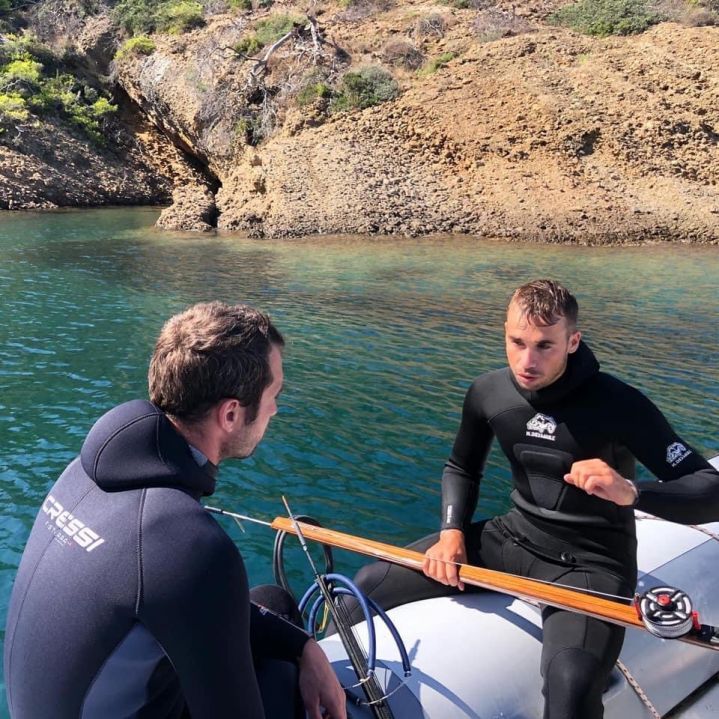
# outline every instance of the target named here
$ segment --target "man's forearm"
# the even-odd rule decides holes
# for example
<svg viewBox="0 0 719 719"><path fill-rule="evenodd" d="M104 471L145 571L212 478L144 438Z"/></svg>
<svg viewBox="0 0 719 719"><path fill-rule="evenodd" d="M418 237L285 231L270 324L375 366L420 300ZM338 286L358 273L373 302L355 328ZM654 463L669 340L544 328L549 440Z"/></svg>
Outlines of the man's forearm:
<svg viewBox="0 0 719 719"><path fill-rule="evenodd" d="M661 482L657 481L637 482L639 496L636 505L637 509L670 521L687 524L695 524L719 521L719 471L709 467L671 481Z"/></svg>
<svg viewBox="0 0 719 719"><path fill-rule="evenodd" d="M442 479L442 508L441 529L464 529L471 519L477 504L479 493L479 482L474 480L458 468L448 463L445 468Z"/></svg>

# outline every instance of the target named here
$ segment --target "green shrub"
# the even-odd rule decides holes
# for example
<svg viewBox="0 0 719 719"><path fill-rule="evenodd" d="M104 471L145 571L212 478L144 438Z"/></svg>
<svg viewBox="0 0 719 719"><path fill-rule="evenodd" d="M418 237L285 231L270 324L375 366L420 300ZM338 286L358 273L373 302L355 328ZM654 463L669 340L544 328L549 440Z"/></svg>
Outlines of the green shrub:
<svg viewBox="0 0 719 719"><path fill-rule="evenodd" d="M28 89L33 89L37 87L41 80L43 65L30 57L25 57L13 60L0 69L0 89L17 88L23 86Z"/></svg>
<svg viewBox="0 0 719 719"><path fill-rule="evenodd" d="M25 6L28 4L27 0L0 0L0 13L8 13L20 7Z"/></svg>
<svg viewBox="0 0 719 719"><path fill-rule="evenodd" d="M152 33L157 27L159 6L165 3L158 3L157 0L120 0L117 4L114 11L115 22L131 35Z"/></svg>
<svg viewBox="0 0 719 719"><path fill-rule="evenodd" d="M121 60L132 55L150 55L155 51L156 47L155 43L151 38L146 35L137 35L125 41L115 55L115 60Z"/></svg>
<svg viewBox="0 0 719 719"><path fill-rule="evenodd" d="M272 44L292 30L294 26L303 24L303 18L285 14L276 14L258 22L255 27L254 33L250 33L235 44L234 49L239 54L250 56L255 54L262 48Z"/></svg>
<svg viewBox="0 0 719 719"><path fill-rule="evenodd" d="M200 3L193 0L180 0L177 2L169 2L160 4L158 11L158 16L157 29L171 34L180 34L204 24L203 7Z"/></svg>
<svg viewBox="0 0 719 719"><path fill-rule="evenodd" d="M418 72L418 74L425 76L433 74L445 66L456 57L456 54L452 52L445 52L438 56L429 60Z"/></svg>
<svg viewBox="0 0 719 719"><path fill-rule="evenodd" d="M654 11L649 0L579 0L579 2L562 8L549 17L550 22L573 29L586 34L595 36L626 35L640 33L662 20L661 15Z"/></svg>
<svg viewBox="0 0 719 719"><path fill-rule="evenodd" d="M102 120L117 110L116 106L111 104L107 98L97 96L97 92L91 88L84 87L76 78L68 74L59 74L53 77L44 79L37 93L32 97L28 99L28 103L37 114L44 115L57 114L81 129L96 142L102 143L101 124Z"/></svg>
<svg viewBox="0 0 719 719"><path fill-rule="evenodd" d="M299 91L296 97L297 104L302 107L312 104L319 98L328 99L332 97L332 88L324 82L319 81L309 84Z"/></svg>
<svg viewBox="0 0 719 719"><path fill-rule="evenodd" d="M35 112L42 114L69 114L66 108L71 108L77 101L77 95L79 91L79 86L74 77L67 74L60 74L46 80L42 85L37 94L30 98L29 103Z"/></svg>
<svg viewBox="0 0 719 719"><path fill-rule="evenodd" d="M29 115L26 102L21 96L13 93L4 94L0 92L0 125L3 120L8 121L23 121L28 119Z"/></svg>
<svg viewBox="0 0 719 719"><path fill-rule="evenodd" d="M204 24L204 10L203 5L195 0L120 0L115 7L114 16L115 22L131 35L148 34L157 31L178 34Z"/></svg>
<svg viewBox="0 0 719 719"><path fill-rule="evenodd" d="M251 56L258 52L262 47L262 45L254 34L251 34L241 39L233 48L238 54L249 56Z"/></svg>
<svg viewBox="0 0 719 719"><path fill-rule="evenodd" d="M40 63L46 67L57 64L57 56L46 46L41 45L31 34L15 35L10 33L3 36L3 40L0 44L0 66L5 65L14 60L31 60Z"/></svg>
<svg viewBox="0 0 719 719"><path fill-rule="evenodd" d="M244 10L245 11L252 10L252 4L251 0L227 0L228 6L232 9Z"/></svg>
<svg viewBox="0 0 719 719"><path fill-rule="evenodd" d="M303 18L287 14L276 14L258 22L255 28L255 33L258 41L263 46L270 45L292 30L295 25L302 25L304 22Z"/></svg>
<svg viewBox="0 0 719 719"><path fill-rule="evenodd" d="M58 115L84 130L93 139L102 143L101 121L117 109L106 97L100 96L97 90L84 84L70 74L59 72L57 58L31 38L8 35L0 47L0 124L9 120L27 120L31 113L38 115ZM46 67L37 57L50 58L50 71L55 73L48 76Z"/></svg>
<svg viewBox="0 0 719 719"><path fill-rule="evenodd" d="M106 97L99 97L90 107L90 115L97 119L102 119L116 112L117 110L117 106L112 104Z"/></svg>
<svg viewBox="0 0 719 719"><path fill-rule="evenodd" d="M399 87L392 75L381 67L373 66L368 66L353 72L347 72L343 77L339 92L333 101L332 110L337 111L344 111L352 109L364 109L395 98L399 93Z"/></svg>
<svg viewBox="0 0 719 719"><path fill-rule="evenodd" d="M250 113L240 118L235 127L235 136L244 144L255 146L259 144L264 138L262 122L260 115L249 112Z"/></svg>

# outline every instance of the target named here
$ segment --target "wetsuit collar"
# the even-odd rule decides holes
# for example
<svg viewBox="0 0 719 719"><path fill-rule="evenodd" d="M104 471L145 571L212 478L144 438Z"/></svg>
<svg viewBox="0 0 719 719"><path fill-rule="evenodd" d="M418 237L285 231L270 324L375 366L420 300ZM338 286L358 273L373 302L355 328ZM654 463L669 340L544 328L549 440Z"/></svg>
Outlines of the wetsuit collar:
<svg viewBox="0 0 719 719"><path fill-rule="evenodd" d="M510 369L509 373L512 382L518 393L533 405L541 405L550 404L559 401L589 379L597 374L600 366L592 351L584 342L580 342L578 349L568 357L567 367L562 376L550 385L538 390L528 390L520 387Z"/></svg>
<svg viewBox="0 0 719 719"><path fill-rule="evenodd" d="M90 430L81 450L80 458L84 470L99 487L106 491L114 491L152 487L175 487L189 492L196 498L214 493L217 467L209 460L201 467L195 459L187 442L176 430L164 413L151 403L143 400L133 400L116 407L101 417Z"/></svg>

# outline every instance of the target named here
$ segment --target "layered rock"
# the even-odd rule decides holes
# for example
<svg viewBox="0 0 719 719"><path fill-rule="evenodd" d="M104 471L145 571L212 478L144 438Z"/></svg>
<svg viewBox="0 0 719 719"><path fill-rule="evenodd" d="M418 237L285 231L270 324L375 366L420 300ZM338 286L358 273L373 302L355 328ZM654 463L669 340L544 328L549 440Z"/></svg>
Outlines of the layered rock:
<svg viewBox="0 0 719 719"><path fill-rule="evenodd" d="M306 36L277 49L258 83L255 60L244 60L234 49L258 14L221 14L209 19L207 26L181 36L156 36L153 54L131 56L117 64L116 81L138 112L158 130L152 143L138 131L145 160L174 187L172 207L162 214L161 227L205 230L212 228L266 236L342 233L420 234L454 232L542 241L596 243L666 239L719 242L719 29L662 24L639 36L592 39L541 23L552 5L540 0L521 9L521 35L481 43L474 11L454 10L421 0L341 13L329 3L320 19L321 36L334 44L323 46L325 71L331 64L336 79L345 69L396 61L398 44L409 44L428 61L450 51L456 56L430 75L396 64L390 66L402 89L398 99L360 111L328 113L326 99L299 107L295 94L318 56ZM86 55L96 57L98 46L87 43Z"/></svg>

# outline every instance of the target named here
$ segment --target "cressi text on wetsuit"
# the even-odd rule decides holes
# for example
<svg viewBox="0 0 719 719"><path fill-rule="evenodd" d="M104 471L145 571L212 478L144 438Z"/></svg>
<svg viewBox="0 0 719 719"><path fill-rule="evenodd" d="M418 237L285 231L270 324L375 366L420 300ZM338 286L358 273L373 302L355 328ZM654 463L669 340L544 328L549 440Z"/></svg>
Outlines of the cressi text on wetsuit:
<svg viewBox="0 0 719 719"><path fill-rule="evenodd" d="M190 716L194 719L262 719L265 715L252 662L268 658L297 660L308 636L290 623L249 603L247 571L233 541L198 502L214 491L216 467L197 463L188 444L175 430L164 414L148 402L137 400L116 407L97 421L85 440L80 456L67 467L43 502L20 563L11 598L5 638L4 667L8 702L12 719L110 719L114 717L168 719Z"/></svg>

